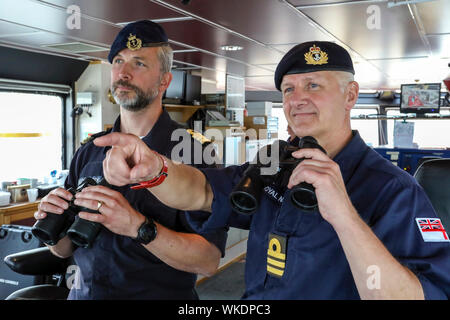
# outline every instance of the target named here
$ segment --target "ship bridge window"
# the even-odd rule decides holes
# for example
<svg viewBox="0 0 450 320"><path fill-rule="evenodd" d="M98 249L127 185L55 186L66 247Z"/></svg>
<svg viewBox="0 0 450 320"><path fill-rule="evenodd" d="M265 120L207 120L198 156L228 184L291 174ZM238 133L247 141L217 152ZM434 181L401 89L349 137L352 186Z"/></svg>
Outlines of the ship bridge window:
<svg viewBox="0 0 450 320"><path fill-rule="evenodd" d="M378 110L376 107L370 108L365 107L363 108L354 107L351 111L351 126L353 130L358 130L359 134L368 145L374 147L379 147L379 139L378 134L379 136L378 121L376 120L364 120L354 119L359 116L364 115L362 116L376 115L378 114Z"/></svg>
<svg viewBox="0 0 450 320"><path fill-rule="evenodd" d="M62 170L63 138L63 100L61 96L48 94L43 94L0 91L0 150L2 150L0 160L0 181L14 181L19 178L42 178L50 175L51 170Z"/></svg>
<svg viewBox="0 0 450 320"><path fill-rule="evenodd" d="M413 143L416 143L418 148L446 148L450 147L450 117L445 119L408 119L407 122L413 122L414 126ZM387 120L387 132L390 144L392 146L394 126L394 120ZM392 116L400 114L399 110L393 109L387 111L387 115ZM450 110L448 109L441 108L440 113L442 115L450 115Z"/></svg>

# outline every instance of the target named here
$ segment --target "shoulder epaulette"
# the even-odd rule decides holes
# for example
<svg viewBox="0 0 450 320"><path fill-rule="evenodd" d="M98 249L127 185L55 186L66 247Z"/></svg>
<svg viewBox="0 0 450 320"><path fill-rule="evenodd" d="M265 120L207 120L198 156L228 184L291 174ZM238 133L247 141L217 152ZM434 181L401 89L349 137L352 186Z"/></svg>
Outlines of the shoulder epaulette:
<svg viewBox="0 0 450 320"><path fill-rule="evenodd" d="M96 138L107 134L111 132L111 129L107 129L109 130L99 132L88 137L81 142L81 145L87 144L88 143Z"/></svg>
<svg viewBox="0 0 450 320"><path fill-rule="evenodd" d="M206 143L210 143L211 141L211 140L207 138L198 132L191 129L187 129L187 131L194 139L198 141L202 144Z"/></svg>

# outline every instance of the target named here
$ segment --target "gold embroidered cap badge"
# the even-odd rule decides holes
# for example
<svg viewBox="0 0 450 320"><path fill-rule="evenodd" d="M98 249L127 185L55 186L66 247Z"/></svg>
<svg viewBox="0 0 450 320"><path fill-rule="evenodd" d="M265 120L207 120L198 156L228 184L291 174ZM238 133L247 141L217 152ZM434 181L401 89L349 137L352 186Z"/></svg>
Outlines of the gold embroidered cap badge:
<svg viewBox="0 0 450 320"><path fill-rule="evenodd" d="M142 46L142 40L136 37L136 35L132 35L131 32L129 38L128 36L127 48L133 51L136 50L140 49Z"/></svg>
<svg viewBox="0 0 450 320"><path fill-rule="evenodd" d="M309 52L305 53L304 55L306 62L306 64L318 65L327 64L328 62L328 56L326 52L322 51L321 51L320 47L315 47L317 46L313 45L314 46L309 48Z"/></svg>

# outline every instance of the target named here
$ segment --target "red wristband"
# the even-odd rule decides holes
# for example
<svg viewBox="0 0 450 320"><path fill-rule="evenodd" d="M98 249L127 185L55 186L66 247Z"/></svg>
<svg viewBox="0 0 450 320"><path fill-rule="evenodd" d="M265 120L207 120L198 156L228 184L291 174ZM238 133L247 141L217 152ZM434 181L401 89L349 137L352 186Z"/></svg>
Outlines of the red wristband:
<svg viewBox="0 0 450 320"><path fill-rule="evenodd" d="M167 164L165 160L162 156L158 154L163 163L163 166L159 174L150 180L141 182L137 185L130 187L131 189L136 190L147 188L151 188L160 185L165 179L168 175L168 168Z"/></svg>

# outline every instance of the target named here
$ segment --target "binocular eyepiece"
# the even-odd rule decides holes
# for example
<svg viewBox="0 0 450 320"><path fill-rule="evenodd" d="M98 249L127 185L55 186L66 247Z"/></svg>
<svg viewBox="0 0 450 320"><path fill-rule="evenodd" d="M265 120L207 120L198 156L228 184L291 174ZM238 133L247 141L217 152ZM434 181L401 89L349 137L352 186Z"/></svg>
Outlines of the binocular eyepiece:
<svg viewBox="0 0 450 320"><path fill-rule="evenodd" d="M67 234L73 243L80 247L86 248L90 248L95 240L101 228L101 224L83 219L78 216L79 212L83 211L91 213L98 213L100 212L76 205L74 205L74 197L69 203L68 207L63 214L56 214L48 212L46 218L37 221L32 228L32 234L46 244L53 246ZM72 188L66 189L75 196L75 194L82 191L85 187L98 185L109 186L109 185L104 178L98 183L93 179L88 177L80 183L76 189Z"/></svg>
<svg viewBox="0 0 450 320"><path fill-rule="evenodd" d="M267 185L275 184L281 187L286 187L290 176L294 169L304 158L298 159L293 157L292 153L300 149L309 148L319 149L326 154L326 151L317 143L316 139L310 136L307 136L299 140L298 147L290 145L287 142L280 140L275 141L272 145L267 146L267 156L273 160L272 153L278 151L279 168L277 172L271 175L262 175L262 169L269 166L260 162L260 154L257 154L258 158L255 164L250 164L245 172L243 177L233 190L229 198L232 208L236 211L243 214L252 214L257 210L262 192ZM293 205L302 210L307 211L314 211L317 207L317 201L314 187L306 182L302 182L291 189L289 198Z"/></svg>

